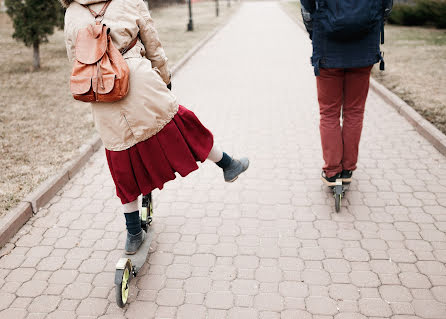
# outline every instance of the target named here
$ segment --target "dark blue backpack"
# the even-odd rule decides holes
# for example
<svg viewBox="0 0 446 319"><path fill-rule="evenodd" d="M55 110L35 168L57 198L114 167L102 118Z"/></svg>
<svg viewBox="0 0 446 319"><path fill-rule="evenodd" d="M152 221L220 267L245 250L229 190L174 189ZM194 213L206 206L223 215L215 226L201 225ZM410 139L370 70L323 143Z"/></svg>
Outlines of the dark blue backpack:
<svg viewBox="0 0 446 319"><path fill-rule="evenodd" d="M339 41L350 41L359 39L365 36L378 24L382 24L384 11L383 6L383 0L316 0L316 14L321 25L321 30L331 39Z"/></svg>

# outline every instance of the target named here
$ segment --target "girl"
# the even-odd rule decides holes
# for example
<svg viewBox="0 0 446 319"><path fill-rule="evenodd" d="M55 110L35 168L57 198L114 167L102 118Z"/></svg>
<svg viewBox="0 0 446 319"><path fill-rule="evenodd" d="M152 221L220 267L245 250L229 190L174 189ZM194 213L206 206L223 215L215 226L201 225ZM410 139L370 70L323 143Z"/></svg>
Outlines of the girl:
<svg viewBox="0 0 446 319"><path fill-rule="evenodd" d="M171 78L166 57L147 7L143 0L60 0L67 9L65 17L65 38L68 56L72 62L75 57L75 44L78 31L94 23L95 19L90 11L98 12L106 8L101 22L109 27L112 40L116 48L121 51L128 48L133 39L138 38L137 43L123 55L130 70L130 87L128 95L122 100L112 103L95 103L91 105L95 125L106 149L106 155L111 174L115 183L117 194L124 207L127 230L127 237L125 248L126 254L134 254L144 240L145 232L141 229L137 199L140 194L147 194L156 188L162 189L165 182L173 180L177 171L183 177L198 168L196 161L204 162L207 158L216 163L223 171L225 182L232 182L249 167L248 158L234 159L214 146L212 133L203 126L193 112L178 104L175 97L168 88Z"/></svg>

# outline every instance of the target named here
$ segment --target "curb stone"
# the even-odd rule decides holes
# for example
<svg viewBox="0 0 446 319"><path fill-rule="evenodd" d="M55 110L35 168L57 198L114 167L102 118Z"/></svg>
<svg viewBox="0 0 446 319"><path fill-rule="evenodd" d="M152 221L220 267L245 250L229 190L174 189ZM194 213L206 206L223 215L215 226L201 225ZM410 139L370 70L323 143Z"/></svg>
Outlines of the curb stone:
<svg viewBox="0 0 446 319"><path fill-rule="evenodd" d="M446 136L431 123L423 117L403 100L372 77L370 79L370 88L409 122L415 129L422 136L439 151L442 155L446 156ZM303 22L292 19L290 13L281 7L290 18L295 23L306 32Z"/></svg>
<svg viewBox="0 0 446 319"><path fill-rule="evenodd" d="M102 142L98 134L95 134L89 141L81 146L78 150L78 155L66 164L63 167L56 175L49 178L39 185L36 190L27 195L17 206L0 219L0 249L20 230L22 226L46 204L69 180L73 178L78 171L88 162L92 155L102 147ZM172 75L176 74L201 48L223 29L232 18L231 16L224 23L219 26L184 55L179 62L174 65L171 70Z"/></svg>

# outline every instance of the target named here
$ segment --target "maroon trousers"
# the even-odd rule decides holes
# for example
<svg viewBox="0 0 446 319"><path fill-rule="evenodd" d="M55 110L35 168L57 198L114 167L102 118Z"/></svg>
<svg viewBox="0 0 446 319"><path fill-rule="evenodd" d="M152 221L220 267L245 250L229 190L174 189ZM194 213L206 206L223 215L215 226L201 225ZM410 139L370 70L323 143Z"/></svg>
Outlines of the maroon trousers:
<svg viewBox="0 0 446 319"><path fill-rule="evenodd" d="M320 76L316 76L317 82L318 99L320 108L320 132L322 145L324 164L323 169L328 177L332 177L343 170L355 170L358 156L358 148L362 130L365 105L368 93L370 76L372 66L360 68L352 68L346 69L340 68L320 69ZM342 127L340 122L341 114L342 109Z"/></svg>

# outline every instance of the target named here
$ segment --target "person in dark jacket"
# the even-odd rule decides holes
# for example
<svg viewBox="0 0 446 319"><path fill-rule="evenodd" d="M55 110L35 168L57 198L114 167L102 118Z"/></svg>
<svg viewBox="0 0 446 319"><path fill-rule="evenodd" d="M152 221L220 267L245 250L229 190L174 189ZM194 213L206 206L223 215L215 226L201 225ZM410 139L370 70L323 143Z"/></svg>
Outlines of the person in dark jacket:
<svg viewBox="0 0 446 319"><path fill-rule="evenodd" d="M393 0L300 0L303 19L313 45L313 54L311 60L316 77L318 97L320 109L320 130L324 162L322 178L327 185L333 186L337 178L342 178L345 183L350 182L357 163L359 143L362 129L365 103L368 94L370 74L374 64L381 61L381 69L385 68L380 48L380 40L384 41L383 32L385 20L390 13L393 4ZM332 21L339 17L340 21L349 14L352 18L348 21L351 25L349 30L342 32L336 29L340 26ZM363 17L357 6L362 1L364 6L369 5L370 10L362 10L368 15L372 9L376 11L375 17ZM342 128L340 123L342 109Z"/></svg>

